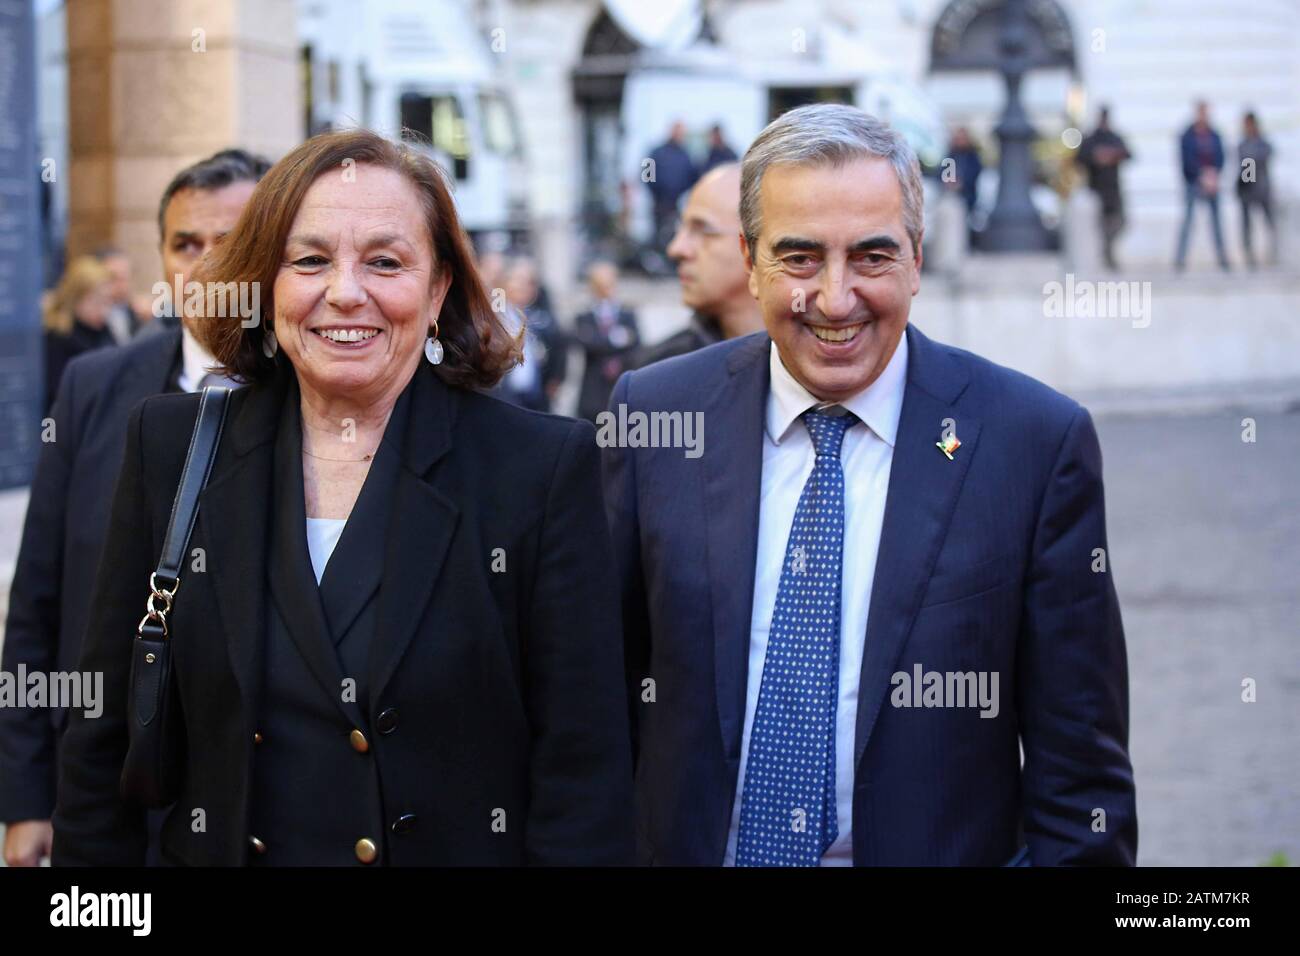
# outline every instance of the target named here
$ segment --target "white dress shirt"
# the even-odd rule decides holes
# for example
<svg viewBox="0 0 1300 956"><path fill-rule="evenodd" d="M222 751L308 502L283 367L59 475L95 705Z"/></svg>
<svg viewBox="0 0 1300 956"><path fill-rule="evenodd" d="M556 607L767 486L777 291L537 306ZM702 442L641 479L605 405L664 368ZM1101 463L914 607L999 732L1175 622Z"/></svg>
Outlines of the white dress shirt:
<svg viewBox="0 0 1300 956"><path fill-rule="evenodd" d="M821 865L851 865L855 730L859 682L873 581L894 448L906 382L907 340L904 334L887 366L873 384L840 404L861 419L846 431L840 455L846 483L841 595L841 622L838 701L835 730L837 838L822 858ZM770 353L771 384L766 407L761 484L761 497L741 760L724 865L734 865L750 740L758 701L772 615L797 504L815 463L813 442L798 416L820 403L786 369L773 342Z"/></svg>
<svg viewBox="0 0 1300 956"><path fill-rule="evenodd" d="M181 390L187 392L197 392L204 376L213 371L216 361L198 342L189 330L182 324L182 341L181 345L182 361L182 368L178 378L178 385Z"/></svg>

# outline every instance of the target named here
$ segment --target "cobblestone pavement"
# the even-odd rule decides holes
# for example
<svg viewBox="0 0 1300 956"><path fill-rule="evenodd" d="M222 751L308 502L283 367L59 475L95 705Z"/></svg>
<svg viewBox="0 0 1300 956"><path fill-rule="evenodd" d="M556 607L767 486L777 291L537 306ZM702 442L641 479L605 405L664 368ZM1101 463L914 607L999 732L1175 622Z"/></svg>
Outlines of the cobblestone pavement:
<svg viewBox="0 0 1300 956"><path fill-rule="evenodd" d="M1282 851L1294 866L1300 857L1300 414L1258 413L1255 444L1243 443L1241 420L1248 410L1189 416L1099 418L1107 482L1110 562L1123 607L1130 665L1131 749L1137 783L1140 833L1139 862L1146 865L1256 865ZM26 499L22 492L0 493L0 592L7 592ZM1256 681L1256 703L1241 700L1243 678Z"/></svg>

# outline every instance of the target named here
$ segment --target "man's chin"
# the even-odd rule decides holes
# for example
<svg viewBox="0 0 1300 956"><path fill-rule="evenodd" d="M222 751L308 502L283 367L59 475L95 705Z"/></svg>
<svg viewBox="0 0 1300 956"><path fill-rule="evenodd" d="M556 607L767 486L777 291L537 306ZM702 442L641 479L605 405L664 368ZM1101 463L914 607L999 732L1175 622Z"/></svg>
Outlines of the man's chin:
<svg viewBox="0 0 1300 956"><path fill-rule="evenodd" d="M800 350L795 368L782 357L786 366L809 392L822 401L838 401L858 393L870 385L878 375L881 366L879 342L869 341L857 343L859 347L846 352L841 356L827 356L815 347ZM859 337L868 333L866 329Z"/></svg>

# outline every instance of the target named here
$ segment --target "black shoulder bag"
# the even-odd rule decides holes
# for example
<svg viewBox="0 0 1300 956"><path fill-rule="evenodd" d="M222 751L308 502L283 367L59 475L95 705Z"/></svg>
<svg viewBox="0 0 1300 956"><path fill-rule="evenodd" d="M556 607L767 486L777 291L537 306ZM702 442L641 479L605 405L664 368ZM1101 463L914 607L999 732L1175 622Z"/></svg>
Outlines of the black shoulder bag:
<svg viewBox="0 0 1300 956"><path fill-rule="evenodd" d="M204 388L198 414L169 521L158 566L150 578L146 612L139 625L133 644L128 711L129 745L120 780L121 796L150 808L166 807L178 797L184 775L184 740L175 712L179 705L173 684L168 615L180 583L180 573L198 510L199 497L208 478L219 445L230 389L222 387Z"/></svg>

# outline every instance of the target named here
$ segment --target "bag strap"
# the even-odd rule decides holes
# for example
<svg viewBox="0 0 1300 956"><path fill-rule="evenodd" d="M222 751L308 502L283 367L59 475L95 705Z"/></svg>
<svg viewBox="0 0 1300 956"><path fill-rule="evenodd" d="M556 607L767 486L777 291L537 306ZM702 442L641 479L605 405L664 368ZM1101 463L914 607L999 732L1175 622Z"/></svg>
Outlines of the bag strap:
<svg viewBox="0 0 1300 956"><path fill-rule="evenodd" d="M138 628L138 636L167 637L167 615L180 582L180 571L185 559L189 539L196 519L200 495L209 476L219 444L230 392L229 387L211 386L203 389L199 410L174 501L158 565L150 578L150 594L145 615Z"/></svg>

